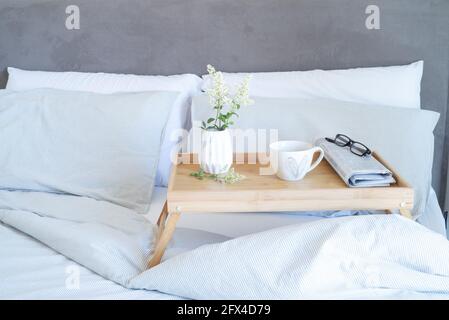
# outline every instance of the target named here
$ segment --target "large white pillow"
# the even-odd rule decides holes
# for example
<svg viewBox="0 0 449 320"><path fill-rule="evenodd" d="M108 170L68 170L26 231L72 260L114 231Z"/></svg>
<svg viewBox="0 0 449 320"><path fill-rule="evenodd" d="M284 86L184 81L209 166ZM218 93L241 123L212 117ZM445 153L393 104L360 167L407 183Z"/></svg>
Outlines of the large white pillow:
<svg viewBox="0 0 449 320"><path fill-rule="evenodd" d="M29 91L20 92L5 90L0 91L0 189L24 190L65 193L105 200L130 208L140 213L146 212L151 199L159 156L160 143L168 116L178 94L173 92L154 92L111 94L110 95L49 89L37 89Z"/></svg>
<svg viewBox="0 0 449 320"><path fill-rule="evenodd" d="M201 78L193 74L189 74L166 76L147 76L101 73L59 72L29 71L22 70L10 67L8 69L9 77L6 88L10 90L20 91L41 88L51 88L64 90L83 91L107 94L111 93L122 92L163 91L176 91L180 93L176 102L174 105L168 120L161 148L161 156L158 167L158 172L155 184L161 186L167 186L171 167L170 154L180 140L176 133L179 129L189 128L190 122L190 109L192 96L196 95L200 91L200 87L202 82ZM131 106L123 105L125 109Z"/></svg>
<svg viewBox="0 0 449 320"><path fill-rule="evenodd" d="M413 108L421 108L420 100L421 82L423 71L423 60L408 65L398 66L348 69L344 70L331 70L327 71L321 70L284 72L250 73L224 73L224 80L234 89L246 76L251 75L250 90L250 95L262 97L297 98L307 99L316 98L323 98L362 103ZM211 87L212 81L210 75L203 75L204 82L202 88L205 91Z"/></svg>
<svg viewBox="0 0 449 320"><path fill-rule="evenodd" d="M314 143L318 138L327 137L333 137L338 133L346 134L355 140L363 142L373 150L377 151L388 162L415 188L415 204L412 215L417 218L425 212L431 188L432 170L434 150L434 130L439 118L439 114L431 111L387 106L366 105L341 101L320 99L308 100L293 98L268 98L256 97L254 105L240 109L234 128L240 130L233 133L240 136L254 137L253 141L260 140L252 145L235 143L235 152L255 152L257 147L259 152L262 146L268 151L270 129L278 129L278 140L299 140ZM213 113L206 95L194 98L192 110L192 120L196 123L209 118ZM199 142L192 144L192 150L198 152ZM254 130L266 130L265 135L260 132Z"/></svg>

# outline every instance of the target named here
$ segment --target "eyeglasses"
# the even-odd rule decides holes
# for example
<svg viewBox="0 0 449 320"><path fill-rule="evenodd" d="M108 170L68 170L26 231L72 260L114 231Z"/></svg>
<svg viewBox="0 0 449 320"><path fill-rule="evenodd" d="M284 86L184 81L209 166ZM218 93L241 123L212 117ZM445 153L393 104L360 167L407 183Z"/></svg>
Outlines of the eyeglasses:
<svg viewBox="0 0 449 320"><path fill-rule="evenodd" d="M371 151L368 147L361 143L353 140L347 136L342 134L337 134L334 139L329 138L325 138L326 140L327 141L336 144L337 146L344 147L349 147L351 152L356 155L361 157L369 155L372 153Z"/></svg>

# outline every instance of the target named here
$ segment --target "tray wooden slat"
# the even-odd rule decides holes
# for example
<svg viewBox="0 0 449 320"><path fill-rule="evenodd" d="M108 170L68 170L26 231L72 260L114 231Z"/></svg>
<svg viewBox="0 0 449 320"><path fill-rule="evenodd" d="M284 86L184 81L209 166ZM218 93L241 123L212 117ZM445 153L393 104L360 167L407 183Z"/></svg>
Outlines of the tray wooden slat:
<svg viewBox="0 0 449 320"><path fill-rule="evenodd" d="M325 159L319 166L302 180L297 182L289 182L281 180L274 175L260 175L260 168L268 169L268 165L263 165L258 162L251 164L234 164L235 170L247 178L235 184L221 184L208 179L199 180L189 175L200 168L198 164L188 164L197 159L195 155L181 155L186 163L179 163L172 171L169 187L168 198L168 211L181 211L185 213L210 212L268 212L299 211L342 210L382 210L413 209L413 189L387 163L376 154L372 154L393 172L397 183L389 187L361 188L348 188ZM245 155L246 159L253 155Z"/></svg>

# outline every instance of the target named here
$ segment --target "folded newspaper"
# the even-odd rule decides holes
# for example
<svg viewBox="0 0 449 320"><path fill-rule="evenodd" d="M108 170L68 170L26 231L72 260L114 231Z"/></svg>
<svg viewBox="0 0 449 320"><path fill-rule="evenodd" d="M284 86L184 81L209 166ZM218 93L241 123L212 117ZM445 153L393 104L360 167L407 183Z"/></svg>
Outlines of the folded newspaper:
<svg viewBox="0 0 449 320"><path fill-rule="evenodd" d="M340 147L322 138L322 139L317 140L315 144L324 150L325 158L334 169L349 187L387 187L397 182L393 177L392 172L388 169L372 156L367 156L361 157L352 153L348 147Z"/></svg>

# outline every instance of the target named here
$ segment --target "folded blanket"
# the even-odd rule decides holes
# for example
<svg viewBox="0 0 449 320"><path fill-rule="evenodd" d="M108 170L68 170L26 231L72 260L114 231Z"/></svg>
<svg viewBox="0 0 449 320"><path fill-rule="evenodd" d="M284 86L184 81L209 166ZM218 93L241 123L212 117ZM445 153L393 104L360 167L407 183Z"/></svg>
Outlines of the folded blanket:
<svg viewBox="0 0 449 320"><path fill-rule="evenodd" d="M151 255L153 226L141 216L128 209L105 202L80 197L42 193L0 191L0 221L26 233L73 260L99 274L128 288L153 290L193 299L270 299L335 298L397 298L436 297L449 298L449 242L443 237L410 220L394 215L371 215L320 220L297 226L293 225L227 241L202 245L196 249L178 254L146 272L146 262Z"/></svg>

